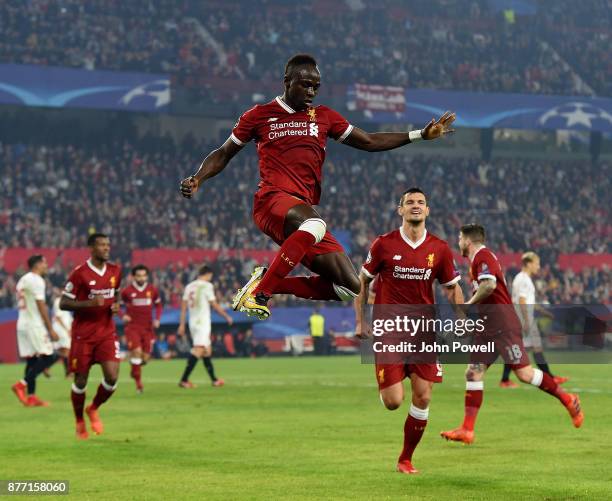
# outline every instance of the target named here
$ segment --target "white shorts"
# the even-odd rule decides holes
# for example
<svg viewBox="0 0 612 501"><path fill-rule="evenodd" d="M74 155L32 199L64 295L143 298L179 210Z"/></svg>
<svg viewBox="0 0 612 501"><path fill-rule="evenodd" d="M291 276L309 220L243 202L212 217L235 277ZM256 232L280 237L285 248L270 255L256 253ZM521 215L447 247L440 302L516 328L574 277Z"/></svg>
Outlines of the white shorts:
<svg viewBox="0 0 612 501"><path fill-rule="evenodd" d="M529 331L527 333L523 332L523 341L525 348L540 349L542 348L542 341L540 331L535 323L531 323Z"/></svg>
<svg viewBox="0 0 612 501"><path fill-rule="evenodd" d="M55 332L58 336L60 340L53 342L53 346L55 350L62 349L70 349L71 343L71 338L69 333L65 330L63 326L55 322L52 325Z"/></svg>
<svg viewBox="0 0 612 501"><path fill-rule="evenodd" d="M26 358L41 355L51 355L53 352L53 348L51 340L45 327L32 327L30 328L21 328L17 330L17 335L19 356L22 358Z"/></svg>
<svg viewBox="0 0 612 501"><path fill-rule="evenodd" d="M211 328L209 324L207 324L194 326L190 325L190 333L192 341L192 346L202 346L211 347Z"/></svg>

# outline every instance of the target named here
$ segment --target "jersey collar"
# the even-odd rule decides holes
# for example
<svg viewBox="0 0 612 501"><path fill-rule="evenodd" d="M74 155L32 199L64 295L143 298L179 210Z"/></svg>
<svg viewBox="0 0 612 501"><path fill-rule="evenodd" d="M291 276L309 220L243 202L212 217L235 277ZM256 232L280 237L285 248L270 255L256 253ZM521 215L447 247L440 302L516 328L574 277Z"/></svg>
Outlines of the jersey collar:
<svg viewBox="0 0 612 501"><path fill-rule="evenodd" d="M87 260L87 265L88 265L90 269L100 276L104 276L105 273L107 268L106 263L105 263L103 268L102 269L102 270L99 269L93 265L90 259Z"/></svg>
<svg viewBox="0 0 612 501"><path fill-rule="evenodd" d="M402 227L400 226L399 230L402 238L412 249L417 249L425 240L427 236L427 231L425 228L423 236L418 240L419 241L414 242L411 240L409 238L404 232Z"/></svg>
<svg viewBox="0 0 612 501"><path fill-rule="evenodd" d="M132 282L133 287L140 292L143 292L146 288L148 284L148 282L145 282L142 287L139 287L137 283L135 282L136 281Z"/></svg>
<svg viewBox="0 0 612 501"><path fill-rule="evenodd" d="M487 246L483 245L477 249L475 253L471 256L470 261L470 262L474 262L473 261L478 253L483 249L487 248L485 247Z"/></svg>
<svg viewBox="0 0 612 501"><path fill-rule="evenodd" d="M277 96L275 99L278 104L287 112L291 114L295 113L295 110L288 105L288 104L284 102L280 96Z"/></svg>

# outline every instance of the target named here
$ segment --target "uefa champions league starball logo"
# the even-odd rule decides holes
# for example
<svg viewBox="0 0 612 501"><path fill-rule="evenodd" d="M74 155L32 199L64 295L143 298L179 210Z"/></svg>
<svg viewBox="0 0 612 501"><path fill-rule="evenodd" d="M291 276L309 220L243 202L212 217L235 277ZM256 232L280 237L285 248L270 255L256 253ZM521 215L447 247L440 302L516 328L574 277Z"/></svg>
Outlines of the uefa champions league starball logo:
<svg viewBox="0 0 612 501"><path fill-rule="evenodd" d="M135 87L122 97L120 101L122 105L129 105L134 99L153 99L155 103L155 108L159 108L166 105L170 102L170 81L165 79L163 80L158 80Z"/></svg>
<svg viewBox="0 0 612 501"><path fill-rule="evenodd" d="M612 124L612 115L605 110L586 102L571 102L553 108L544 113L538 120L539 124L543 125L552 126L559 129L579 128L586 129L591 129L596 128L597 121L607 122L607 124Z"/></svg>

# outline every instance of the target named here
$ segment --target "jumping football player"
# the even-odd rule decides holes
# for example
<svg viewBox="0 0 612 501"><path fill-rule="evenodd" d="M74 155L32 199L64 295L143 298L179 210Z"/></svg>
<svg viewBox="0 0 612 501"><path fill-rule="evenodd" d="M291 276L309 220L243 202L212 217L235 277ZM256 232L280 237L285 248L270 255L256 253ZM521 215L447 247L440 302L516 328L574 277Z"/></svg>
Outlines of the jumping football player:
<svg viewBox="0 0 612 501"><path fill-rule="evenodd" d="M425 194L418 188L411 188L402 195L397 211L402 218L401 228L376 238L360 273L361 291L355 301L356 323L356 334L360 337L368 337L365 319L365 307L369 295L370 283L377 277L375 305L431 305L435 304L433 287L436 280L441 284L450 303L463 304L463 294L459 285L460 275L455 268L452 253L448 244L426 230L425 221L429 214L429 208ZM404 379L409 377L411 386L411 403L404 427L404 444L396 466L399 472L408 474L419 473L412 464L412 455L426 428L433 383L442 382L442 367L437 363L383 363L377 356L376 365L376 374L381 400L387 409L392 410L399 408L404 399Z"/></svg>
<svg viewBox="0 0 612 501"><path fill-rule="evenodd" d="M581 426L584 418L578 395L567 393L554 381L553 377L540 369L531 366L523 344L520 321L517 316L507 289L503 272L500 264L496 257L485 245L485 229L479 224L469 224L461 227L459 238L459 247L462 255L470 260L470 276L475 293L466 303L485 305L490 324L487 328L488 335L484 335L478 342L484 344L492 340L497 350L493 353L472 355L473 359L466 372L465 414L463 424L454 430L442 432L441 436L449 440L458 441L468 444L473 443L475 421L483 400L484 376L489 366L500 356L509 364L519 380L534 386L558 399L570 414L573 424L577 428Z"/></svg>
<svg viewBox="0 0 612 501"><path fill-rule="evenodd" d="M65 285L60 303L60 309L74 312L70 357L70 368L74 375L71 394L71 399L76 420L76 435L78 439L88 439L88 433L83 414L86 395L86 389L89 373L93 364L99 363L102 369L103 377L92 403L85 408L91 424L91 428L97 436L103 432L103 424L98 414L98 408L112 396L117 386L120 360L120 350L113 315L119 313L118 295L121 279L121 270L119 266L108 262L110 257L110 241L107 235L100 233L93 233L87 238L91 258L72 271Z"/></svg>
<svg viewBox="0 0 612 501"><path fill-rule="evenodd" d="M135 381L137 393L143 393L142 372L142 366L146 364L150 358L156 338L154 330L159 328L162 311L162 303L157 288L148 282L149 276L149 269L143 265L137 265L132 268L131 273L133 282L121 291L121 298L126 310L122 317L128 349L130 353L131 376ZM153 310L155 306L155 319L153 319Z"/></svg>
<svg viewBox="0 0 612 501"><path fill-rule="evenodd" d="M221 172L235 155L252 139L257 145L261 181L254 198L253 218L257 227L281 246L269 268L257 267L247 284L234 296L233 309L264 320L271 314L267 304L273 294L288 294L307 299L352 301L360 291L360 280L343 248L327 229L325 221L313 207L319 203L321 191L322 166L328 137L352 147L371 152L391 150L422 139L429 140L441 137L451 132L455 114L447 112L437 120L433 119L422 129L409 132L390 132L368 133L350 124L337 112L325 106L312 104L319 90L321 76L315 60L311 55L297 54L286 63L284 78L284 93L266 104L255 106L242 115L225 143L206 157L197 172L182 181L180 187L183 196L190 199L206 181ZM318 275L310 277L286 277L299 262Z"/></svg>

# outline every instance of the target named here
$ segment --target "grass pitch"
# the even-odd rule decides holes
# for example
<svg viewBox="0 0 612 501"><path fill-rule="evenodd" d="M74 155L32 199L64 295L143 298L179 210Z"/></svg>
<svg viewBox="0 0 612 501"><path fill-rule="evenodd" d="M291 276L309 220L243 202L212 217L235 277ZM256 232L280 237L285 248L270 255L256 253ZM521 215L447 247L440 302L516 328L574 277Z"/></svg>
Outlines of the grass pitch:
<svg viewBox="0 0 612 501"><path fill-rule="evenodd" d="M485 399L477 425L476 442L471 447L443 441L438 432L460 424L463 413L463 366L445 366L445 382L434 389L428 427L413 460L422 473L415 477L393 472L401 446L403 425L408 405L393 412L385 410L378 399L372 366L361 365L357 357L215 360L217 374L227 380L224 388L212 388L200 362L193 374L197 389L187 391L176 386L185 362L153 362L144 368L145 394L137 395L124 363L117 394L100 409L106 432L85 442L76 441L69 397L70 383L62 378L60 366L54 367L52 380L39 379L39 396L52 402L49 408L22 408L8 387L22 375L23 365L0 365L4 390L0 395L2 414L0 479L53 479L70 481L70 496L76 499L438 499L612 499L612 369L607 365L555 366L557 373L572 377L566 388L580 391L586 418L582 429L574 429L564 408L553 398L527 386L514 390L497 388L501 366L492 368L485 384ZM97 366L90 377L87 402L91 400L101 376Z"/></svg>

